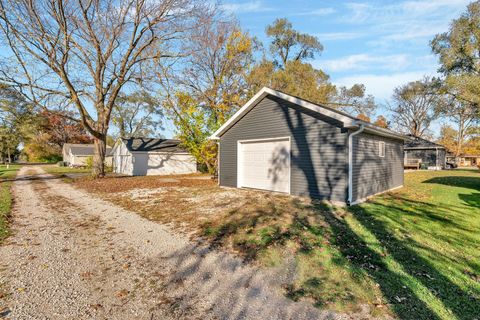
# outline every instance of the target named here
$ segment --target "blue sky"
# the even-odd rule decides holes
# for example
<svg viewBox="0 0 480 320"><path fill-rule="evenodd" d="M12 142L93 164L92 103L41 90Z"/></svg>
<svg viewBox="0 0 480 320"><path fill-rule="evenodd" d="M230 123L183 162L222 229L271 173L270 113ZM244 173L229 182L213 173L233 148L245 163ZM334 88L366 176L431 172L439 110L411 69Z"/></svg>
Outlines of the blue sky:
<svg viewBox="0 0 480 320"><path fill-rule="evenodd" d="M377 114L387 114L384 107L388 102L395 87L408 82L420 79L425 75L435 75L438 67L436 57L431 53L429 42L435 35L448 30L450 22L466 10L469 0L416 0L394 1L358 0L347 1L317 0L222 0L223 9L237 17L243 29L267 43L264 31L266 26L278 18L286 17L292 22L295 29L318 37L325 49L323 53L310 63L323 70L331 76L331 81L336 84L350 86L355 83L366 84L367 92L374 95L379 106ZM174 135L174 125L167 120L162 131L167 138ZM433 129L437 132L441 121L437 121ZM0 54L4 53L0 47Z"/></svg>
<svg viewBox="0 0 480 320"><path fill-rule="evenodd" d="M424 75L435 75L438 67L436 57L431 53L429 42L436 34L447 31L451 21L465 11L469 1L460 0L400 1L326 1L304 0L296 1L276 0L224 1L223 8L236 16L245 30L265 41L264 29L266 25L271 23L275 18L286 17L292 22L295 29L317 36L325 48L323 54L311 62L314 66L325 70L336 84L349 85L359 82L365 84L369 93L373 94L381 103L390 98L394 87L412 80L420 79Z"/></svg>
<svg viewBox="0 0 480 320"><path fill-rule="evenodd" d="M317 36L325 48L324 52L310 63L330 74L332 83L349 86L355 83L365 83L368 93L374 95L378 104L385 105L390 98L395 87L413 80L421 79L424 75L436 75L437 59L431 52L429 42L436 34L446 32L451 21L465 11L469 1L458 0L380 1L328 1L302 0L298 1L276 0L248 0L230 1L223 2L223 8L237 17L243 29L265 42L264 27L278 17L287 17L297 30ZM378 113L385 113L384 109L380 108Z"/></svg>

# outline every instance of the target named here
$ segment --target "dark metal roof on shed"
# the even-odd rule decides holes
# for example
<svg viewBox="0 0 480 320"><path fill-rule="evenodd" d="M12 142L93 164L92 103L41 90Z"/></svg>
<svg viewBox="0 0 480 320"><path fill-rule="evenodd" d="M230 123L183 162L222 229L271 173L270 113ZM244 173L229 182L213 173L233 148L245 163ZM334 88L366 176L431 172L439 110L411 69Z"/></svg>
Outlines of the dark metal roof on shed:
<svg viewBox="0 0 480 320"><path fill-rule="evenodd" d="M186 153L187 151L186 149L180 146L180 140L174 139L167 139L145 138L131 138L127 139L121 139L127 148L131 152L163 152L182 153Z"/></svg>
<svg viewBox="0 0 480 320"><path fill-rule="evenodd" d="M404 145L404 149L408 150L409 149L445 149L445 147L444 146L425 139L411 135L407 135L414 139Z"/></svg>

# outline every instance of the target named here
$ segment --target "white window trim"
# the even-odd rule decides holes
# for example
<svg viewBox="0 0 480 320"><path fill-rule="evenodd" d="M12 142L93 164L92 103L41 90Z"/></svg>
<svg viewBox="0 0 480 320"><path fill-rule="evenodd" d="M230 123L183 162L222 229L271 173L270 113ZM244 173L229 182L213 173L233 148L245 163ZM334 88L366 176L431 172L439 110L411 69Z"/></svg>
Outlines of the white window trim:
<svg viewBox="0 0 480 320"><path fill-rule="evenodd" d="M379 141L378 150L378 154L380 158L385 158L386 149L386 145L384 141Z"/></svg>

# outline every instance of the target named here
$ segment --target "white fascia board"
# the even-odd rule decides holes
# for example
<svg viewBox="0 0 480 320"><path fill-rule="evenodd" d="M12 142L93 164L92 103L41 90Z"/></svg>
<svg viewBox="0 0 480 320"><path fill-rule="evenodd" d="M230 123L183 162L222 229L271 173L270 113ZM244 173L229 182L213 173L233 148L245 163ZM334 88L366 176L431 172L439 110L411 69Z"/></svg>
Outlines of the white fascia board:
<svg viewBox="0 0 480 320"><path fill-rule="evenodd" d="M234 123L235 123L238 118L245 114L262 99L267 95L266 90L264 90L268 88L265 88L265 87L261 90L254 96L241 108L231 117L213 134L209 137L209 139L216 140L218 140L221 133L227 129Z"/></svg>
<svg viewBox="0 0 480 320"><path fill-rule="evenodd" d="M116 149L119 145L119 144L124 142L123 141L121 138L118 138L113 147L111 151L112 156L113 155Z"/></svg>
<svg viewBox="0 0 480 320"><path fill-rule="evenodd" d="M290 95L265 87L264 87L240 109L211 136L209 138L213 140L218 140L221 134L229 128L239 119L250 110L267 95L271 95L282 99L305 108L342 122L347 126L352 125L355 121L354 117L350 117L329 109L312 103Z"/></svg>
<svg viewBox="0 0 480 320"><path fill-rule="evenodd" d="M445 149L445 147L438 146L440 147L404 147L404 150L430 150Z"/></svg>

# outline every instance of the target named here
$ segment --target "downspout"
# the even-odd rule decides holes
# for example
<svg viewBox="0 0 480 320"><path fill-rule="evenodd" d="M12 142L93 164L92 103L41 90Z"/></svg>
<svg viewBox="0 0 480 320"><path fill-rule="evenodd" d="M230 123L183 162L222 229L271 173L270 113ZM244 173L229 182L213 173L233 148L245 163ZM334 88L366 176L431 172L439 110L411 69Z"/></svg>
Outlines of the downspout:
<svg viewBox="0 0 480 320"><path fill-rule="evenodd" d="M220 141L217 141L217 185L220 186Z"/></svg>
<svg viewBox="0 0 480 320"><path fill-rule="evenodd" d="M360 128L356 131L350 134L348 138L348 196L347 205L351 205L353 201L353 138L354 136L359 134L364 131L365 128L363 124L360 124Z"/></svg>

